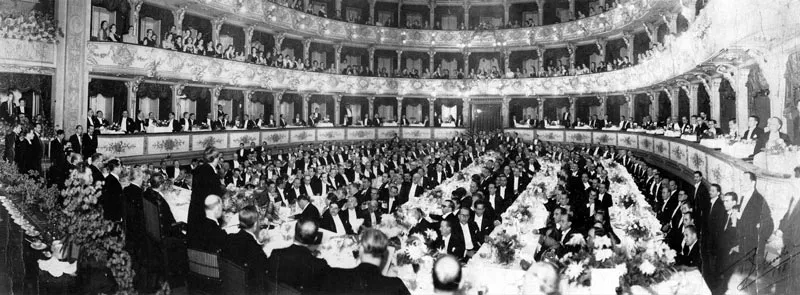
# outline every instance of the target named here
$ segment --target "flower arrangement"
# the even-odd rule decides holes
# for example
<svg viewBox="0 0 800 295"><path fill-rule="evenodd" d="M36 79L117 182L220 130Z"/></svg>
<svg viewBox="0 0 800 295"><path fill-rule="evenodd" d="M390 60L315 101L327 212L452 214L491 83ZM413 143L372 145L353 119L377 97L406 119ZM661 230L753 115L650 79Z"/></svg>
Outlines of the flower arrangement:
<svg viewBox="0 0 800 295"><path fill-rule="evenodd" d="M497 262L501 264L507 264L512 263L515 259L516 255L516 251L522 246L518 239L517 235L510 235L504 230L497 235L491 237L487 237L486 243L490 245L494 248Z"/></svg>
<svg viewBox="0 0 800 295"><path fill-rule="evenodd" d="M397 259L396 261L398 266L409 265L409 264L418 268L424 257L434 255L436 250L434 246L435 242L438 238L438 233L430 228L423 233L417 233L413 234L406 239L401 249L397 253Z"/></svg>
<svg viewBox="0 0 800 295"><path fill-rule="evenodd" d="M639 219L632 219L632 221L626 226L625 231L627 235L636 240L645 239L650 237L651 233L650 229Z"/></svg>
<svg viewBox="0 0 800 295"><path fill-rule="evenodd" d="M781 139L777 139L777 140L769 142L768 143L764 149L763 147L763 152L764 152L769 155L782 155L787 152L790 148L785 141Z"/></svg>
<svg viewBox="0 0 800 295"><path fill-rule="evenodd" d="M615 175L617 176L610 177L609 179L611 183L622 184L626 183L625 182L625 178L619 175Z"/></svg>
<svg viewBox="0 0 800 295"><path fill-rule="evenodd" d="M649 286L667 280L675 271L673 267L675 260L675 251L671 249L661 240L652 240L649 242L640 244L634 249L633 254L626 262L627 272L621 278L621 287L626 288L633 286Z"/></svg>
<svg viewBox="0 0 800 295"><path fill-rule="evenodd" d="M635 205L636 205L637 201L636 197L631 194L627 194L623 196L622 196L620 200L624 207L625 208L627 209Z"/></svg>
<svg viewBox="0 0 800 295"><path fill-rule="evenodd" d="M40 41L50 43L57 43L59 38L64 36L62 29L58 26L58 21L54 19L51 15L46 15L37 11L32 11L26 14L0 14L0 38L13 39L17 39L29 41Z"/></svg>

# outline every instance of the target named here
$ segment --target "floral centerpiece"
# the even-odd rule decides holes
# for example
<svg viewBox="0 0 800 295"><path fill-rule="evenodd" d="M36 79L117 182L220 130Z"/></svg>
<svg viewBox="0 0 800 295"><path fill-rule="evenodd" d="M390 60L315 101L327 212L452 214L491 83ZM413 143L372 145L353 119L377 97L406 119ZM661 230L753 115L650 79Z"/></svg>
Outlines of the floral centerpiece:
<svg viewBox="0 0 800 295"><path fill-rule="evenodd" d="M424 257L436 254L435 243L438 238L438 235L436 231L432 229L428 229L423 233L414 233L406 238L397 254L396 261L398 266L411 265L414 267L415 271L419 271L419 265L421 264Z"/></svg>
<svg viewBox="0 0 800 295"><path fill-rule="evenodd" d="M517 250L522 247L517 235L511 235L504 230L498 234L488 237L487 238L486 243L493 247L496 261L501 264L509 264L515 261Z"/></svg>
<svg viewBox="0 0 800 295"><path fill-rule="evenodd" d="M626 209L636 205L637 201L636 197L631 194L627 194L623 196L622 196L620 200L622 204Z"/></svg>
<svg viewBox="0 0 800 295"><path fill-rule="evenodd" d="M46 15L37 11L32 11L25 14L12 14L0 13L0 38L25 40L28 41L40 41L50 43L57 43L59 38L64 36L62 29L58 26L58 21L54 19L51 15Z"/></svg>

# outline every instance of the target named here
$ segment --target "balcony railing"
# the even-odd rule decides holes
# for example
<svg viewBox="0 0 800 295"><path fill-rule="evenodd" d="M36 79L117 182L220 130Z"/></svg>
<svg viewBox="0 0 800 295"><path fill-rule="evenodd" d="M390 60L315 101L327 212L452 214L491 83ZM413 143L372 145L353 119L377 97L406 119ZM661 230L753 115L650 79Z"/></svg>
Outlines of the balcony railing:
<svg viewBox="0 0 800 295"><path fill-rule="evenodd" d="M368 44L386 46L398 46L434 48L492 48L499 46L516 47L574 42L587 39L619 34L622 30L641 29L641 24L637 22L661 16L662 13L676 11L679 1L671 0L632 0L604 13L570 22L536 27L479 31L471 30L456 31L448 30L429 30L403 29L356 24L316 16L267 1L253 0L208 0L202 3L215 9L234 13L240 17L264 23L271 28L311 37L342 42Z"/></svg>
<svg viewBox="0 0 800 295"><path fill-rule="evenodd" d="M26 73L29 74L42 74L53 75L55 72L56 58L56 44L39 41L33 41L14 39L8 39L0 38L0 68L0 72Z"/></svg>

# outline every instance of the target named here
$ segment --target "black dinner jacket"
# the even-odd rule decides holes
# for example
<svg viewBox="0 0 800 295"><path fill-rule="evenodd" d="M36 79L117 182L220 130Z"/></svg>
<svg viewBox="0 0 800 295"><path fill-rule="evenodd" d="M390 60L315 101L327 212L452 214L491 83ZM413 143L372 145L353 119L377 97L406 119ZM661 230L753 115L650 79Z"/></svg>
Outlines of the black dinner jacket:
<svg viewBox="0 0 800 295"><path fill-rule="evenodd" d="M316 220L314 221L320 222L321 217L319 211L313 204L309 203L307 207L299 214L295 215L296 219L301 220Z"/></svg>
<svg viewBox="0 0 800 295"><path fill-rule="evenodd" d="M241 229L238 233L228 235L222 251L222 256L239 265L243 265L247 264L247 281L250 282L250 291L260 290L264 290L266 283L268 259L260 244L255 239L251 234Z"/></svg>
<svg viewBox="0 0 800 295"><path fill-rule="evenodd" d="M463 240L463 235L454 227L449 237L449 241L445 250L447 254L450 254L460 258L464 257L465 253L465 243ZM442 249L445 245L443 236L440 236L435 243L435 249Z"/></svg>
<svg viewBox="0 0 800 295"><path fill-rule="evenodd" d="M85 158L92 156L96 151L98 143L97 135L91 135L91 137L88 133L84 133L82 139L82 141L83 145L81 146L82 150L81 150L84 157ZM75 146L73 146L73 150L76 151Z"/></svg>
<svg viewBox="0 0 800 295"><path fill-rule="evenodd" d="M126 122L125 127L127 131L127 133L133 133L134 131L138 131L138 125L135 124L135 120L131 118L127 117L129 118L126 118ZM121 118L116 122L118 126L122 129L122 118Z"/></svg>
<svg viewBox="0 0 800 295"><path fill-rule="evenodd" d="M204 205L205 199L208 195L213 194L220 196L224 196L223 191L220 181L220 178L208 162L197 168L192 180L192 191L189 209L188 223L191 228L194 220L205 218L205 212Z"/></svg>
<svg viewBox="0 0 800 295"><path fill-rule="evenodd" d="M228 236L218 223L206 217L197 221L197 225L190 231L187 233L188 247L192 249L195 249L213 253L222 249Z"/></svg>
<svg viewBox="0 0 800 295"><path fill-rule="evenodd" d="M56 139L52 139L50 143L50 157L53 162L53 166L63 167L66 162L66 155L64 151L64 142Z"/></svg>
<svg viewBox="0 0 800 295"><path fill-rule="evenodd" d="M329 211L325 211L325 212L322 216L322 220L319 227L333 232L335 232L338 234L347 234L349 235L354 233L348 219L343 218L341 212L335 217L331 215ZM339 218L342 224L345 229L345 233L340 233L336 231L335 223L333 218Z"/></svg>
<svg viewBox="0 0 800 295"><path fill-rule="evenodd" d="M102 205L104 212L104 218L113 221L118 221L122 219L123 215L123 207L122 188L118 179L110 173L105 179L105 182L103 186L103 192L98 202Z"/></svg>
<svg viewBox="0 0 800 295"><path fill-rule="evenodd" d="M331 269L325 260L316 257L307 247L294 244L287 248L277 249L273 251L267 262L267 267L268 277L270 281L274 281L288 285L302 292L306 292L318 290L321 277Z"/></svg>
<svg viewBox="0 0 800 295"><path fill-rule="evenodd" d="M675 259L676 265L680 265L690 267L700 267L702 262L700 255L700 250L701 244L698 240L688 253L684 253L684 250L682 245L679 247L682 249L678 249L678 254Z"/></svg>
<svg viewBox="0 0 800 295"><path fill-rule="evenodd" d="M411 294L401 279L394 277L389 277L383 276L379 267L371 264L363 263L352 269L347 269L333 268L325 274L321 280L320 289L320 294L334 294L377 295L404 295Z"/></svg>

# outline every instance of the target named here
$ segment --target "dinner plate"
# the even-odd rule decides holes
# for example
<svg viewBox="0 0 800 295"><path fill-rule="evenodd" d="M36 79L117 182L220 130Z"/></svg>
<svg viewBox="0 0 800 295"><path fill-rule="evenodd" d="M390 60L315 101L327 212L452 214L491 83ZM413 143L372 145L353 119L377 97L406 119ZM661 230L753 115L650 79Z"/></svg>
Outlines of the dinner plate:
<svg viewBox="0 0 800 295"><path fill-rule="evenodd" d="M37 241L30 244L31 248L32 248L36 250L42 250L46 248L47 248L47 246L46 244L41 242L42 241Z"/></svg>

